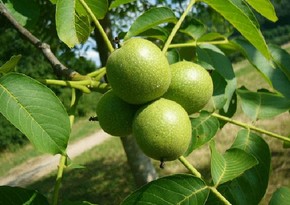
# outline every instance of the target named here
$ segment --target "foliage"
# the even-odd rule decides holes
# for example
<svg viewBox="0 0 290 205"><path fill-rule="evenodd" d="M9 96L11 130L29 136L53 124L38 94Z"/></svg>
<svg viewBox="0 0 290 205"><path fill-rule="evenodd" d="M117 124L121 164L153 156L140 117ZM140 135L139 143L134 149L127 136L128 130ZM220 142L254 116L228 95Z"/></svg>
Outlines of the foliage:
<svg viewBox="0 0 290 205"><path fill-rule="evenodd" d="M146 10L134 20L127 32L123 36L125 40L138 36L149 39L154 42L160 47L164 55L170 56L169 61L173 63L184 60L192 61L201 65L211 71L215 90L208 106L194 116L190 116L193 128L191 144L185 155L189 154L201 145L208 144L211 151L211 172L212 182L205 181L201 173L197 170L182 156L177 159L189 170L190 174L176 174L155 180L136 190L124 200L121 204L140 204L144 203L161 204L258 204L265 194L269 179L271 156L269 146L260 135L265 134L285 142L290 142L289 138L257 127L252 124L247 124L231 119L237 109L237 101L241 102L243 112L251 118L254 122L260 119L270 119L282 113L290 111L290 99L289 54L278 46L268 45L261 31L259 23L255 15L254 10L268 20L276 21L277 17L272 3L268 0L253 1L249 0L242 1L224 0L202 0L203 7L210 7L215 14L222 17L243 36L235 39L228 34L207 29L206 25L191 15L202 6L191 0L184 10L178 16L174 13L172 8L158 7ZM78 102L83 93L89 93L93 92L104 93L112 88L102 80L106 72L106 67L93 71L84 69L82 74L66 68L52 55L47 55L47 46L39 41L35 42L34 36L22 27L31 27L37 20L39 6L30 3L35 8L35 12L30 12L25 2L9 1L0 2L1 14L11 21L16 20L14 27L36 46L40 49L52 65L54 70L68 79L55 79L43 72L49 79L41 81L47 85L63 86L71 88L71 101L68 113L61 102L51 90L36 80L23 74L12 72L16 63L12 62L14 58L5 59L6 64L0 68L2 75L0 79L0 112L32 142L37 149L43 152L53 154L61 154L52 202L53 205L58 204L58 197L64 170L67 164L67 157L66 149L69 139L71 126ZM70 48L86 41L94 28L99 31L109 51L113 52L114 48L108 36L99 21L114 9L118 9L121 5L133 2L125 0L116 0L110 3L106 0L94 1L89 0L57 1L50 0L55 5L56 29L58 37ZM259 72L271 87L270 91L265 89L253 91L248 88L237 88L236 78L229 55L236 52L241 53ZM224 153L220 153L215 145L215 134L226 123L231 123L244 128L237 135L231 147ZM7 193L8 198L3 198L5 204L10 203L17 204L19 199L28 203L34 200L42 200L45 205L47 200L37 193L22 188L2 186L0 191ZM283 201L284 196L289 197L289 190L281 188L274 195L270 203L275 204ZM61 50L54 50L60 59L62 54ZM70 61L64 61L67 65L71 66ZM116 45L123 44L116 39ZM16 192L20 197L12 197ZM77 202L84 205L89 202ZM74 204L73 201L65 204ZM21 5L21 9L16 9Z"/></svg>

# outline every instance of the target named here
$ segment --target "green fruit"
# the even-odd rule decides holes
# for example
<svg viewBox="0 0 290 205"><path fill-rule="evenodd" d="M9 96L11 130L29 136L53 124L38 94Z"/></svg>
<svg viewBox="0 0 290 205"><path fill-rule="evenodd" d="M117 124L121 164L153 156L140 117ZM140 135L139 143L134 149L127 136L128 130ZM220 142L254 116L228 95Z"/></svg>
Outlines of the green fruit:
<svg viewBox="0 0 290 205"><path fill-rule="evenodd" d="M97 105L96 111L99 123L102 129L109 134L113 135L114 136L124 136L132 133L132 124L134 116L138 108L134 105L129 104L124 101L115 95L112 90L107 92L102 96Z"/></svg>
<svg viewBox="0 0 290 205"><path fill-rule="evenodd" d="M169 65L166 57L155 44L147 40L139 38L134 38L125 42L122 47L116 50L109 56L106 67L107 77L110 84L116 95L118 96L128 103L137 104L142 104L153 100L163 95L169 87L171 76Z"/></svg>
<svg viewBox="0 0 290 205"><path fill-rule="evenodd" d="M192 132L191 123L187 113L182 107L182 106L173 101L161 98L140 108L137 112L133 121L133 133L140 148L146 155L154 159L162 161L169 161L174 160L181 156L187 149L191 140L191 134Z"/></svg>
<svg viewBox="0 0 290 205"><path fill-rule="evenodd" d="M190 114L197 112L201 109L207 104L211 97L213 93L213 84L212 79L207 70L197 64L190 62L186 61L183 61L170 65L172 76L171 83L169 88L163 97L168 99L173 100L182 105L186 111Z"/></svg>

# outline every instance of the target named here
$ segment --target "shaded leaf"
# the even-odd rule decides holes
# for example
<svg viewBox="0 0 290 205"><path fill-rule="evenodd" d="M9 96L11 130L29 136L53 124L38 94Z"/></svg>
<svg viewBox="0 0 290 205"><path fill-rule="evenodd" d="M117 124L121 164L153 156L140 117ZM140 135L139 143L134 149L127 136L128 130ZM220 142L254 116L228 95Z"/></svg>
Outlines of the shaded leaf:
<svg viewBox="0 0 290 205"><path fill-rule="evenodd" d="M93 0L85 0L86 3L93 13L97 19L103 19L105 16L108 10L108 0L97 0L99 1Z"/></svg>
<svg viewBox="0 0 290 205"><path fill-rule="evenodd" d="M286 75L279 69L275 69L275 68L272 62L268 60L256 49L249 43L244 40L238 39L234 41L244 55L249 61L262 75L272 87L289 99L290 99L290 82Z"/></svg>
<svg viewBox="0 0 290 205"><path fill-rule="evenodd" d="M126 4L137 0L114 0L111 4L109 8L109 10L110 10L119 6L123 4Z"/></svg>
<svg viewBox="0 0 290 205"><path fill-rule="evenodd" d="M263 16L268 19L275 22L276 21L278 20L277 15L276 17L275 9L271 2L272 1L266 0L246 0L247 3Z"/></svg>
<svg viewBox="0 0 290 205"><path fill-rule="evenodd" d="M80 43L81 43L85 42L88 38L91 32L90 20L88 16L87 15L83 15L83 10L79 13L76 12L76 6L77 0L60 0L62 1L57 1L56 8L56 27L57 33L59 37L67 46L71 48Z"/></svg>
<svg viewBox="0 0 290 205"><path fill-rule="evenodd" d="M192 139L190 145L188 149L184 155L185 156L189 155L192 151L196 149L209 141L214 137L219 128L219 121L209 113L206 111L202 111L198 117L190 117L192 126Z"/></svg>
<svg viewBox="0 0 290 205"><path fill-rule="evenodd" d="M220 193L233 204L238 205L259 204L265 193L267 189L269 177L270 169L271 157L270 150L266 142L262 138L255 134L244 129L239 131L237 136L231 148L232 149L240 149L254 156L259 163L257 165L246 171L239 177L222 185L218 186ZM211 204L218 205L224 203L218 203L211 194L207 204Z"/></svg>
<svg viewBox="0 0 290 205"><path fill-rule="evenodd" d="M169 64L172 64L180 61L180 57L179 52L175 49L169 49L171 50L167 51L166 56L168 60Z"/></svg>
<svg viewBox="0 0 290 205"><path fill-rule="evenodd" d="M141 33L145 31L158 25L163 23L176 22L177 20L172 10L166 7L156 7L158 8L154 8L150 9L137 18L131 26L124 39L128 39Z"/></svg>
<svg viewBox="0 0 290 205"><path fill-rule="evenodd" d="M86 201L73 201L75 202L69 201L65 201L61 204L64 205L96 205L98 204L94 204Z"/></svg>
<svg viewBox="0 0 290 205"><path fill-rule="evenodd" d="M39 4L38 5L35 1L25 0L20 0L22 1L16 0L8 0L7 3L5 3L6 8L17 21L20 25L30 28L34 26L37 22L40 15L40 11Z"/></svg>
<svg viewBox="0 0 290 205"><path fill-rule="evenodd" d="M42 195L36 191L35 190L31 190L19 187L0 186L0 204L3 205L21 205L19 204L28 205L49 205L48 200Z"/></svg>
<svg viewBox="0 0 290 205"><path fill-rule="evenodd" d="M229 59L225 56L223 52L215 46L213 45L205 44L207 45L202 45L198 47L197 48L198 61L202 61L207 63L209 64L226 80L227 84L226 89L225 87L224 97L226 101L223 107L224 110L227 111L230 104L230 102L234 93L235 92L237 83L236 80L232 65Z"/></svg>
<svg viewBox="0 0 290 205"><path fill-rule="evenodd" d="M166 30L160 27L156 27L158 26L151 28L139 34L139 36L141 36L145 38L151 38L160 40L164 42L167 38L169 34Z"/></svg>
<svg viewBox="0 0 290 205"><path fill-rule="evenodd" d="M211 173L215 186L219 185L232 180L236 178L242 174L247 170L251 168L257 164L258 163L256 159L251 155L244 151L240 149L232 148L226 151L223 155L217 152L214 142L213 144L212 142L210 146L211 150Z"/></svg>
<svg viewBox="0 0 290 205"><path fill-rule="evenodd" d="M65 154L66 149L70 133L70 124L68 115L63 105L53 92L48 88L37 81L25 75L14 73L10 73L0 78L0 112L17 128L28 137L28 138L37 149L42 152L54 154L60 153Z"/></svg>
<svg viewBox="0 0 290 205"><path fill-rule="evenodd" d="M213 94L213 95L210 102L214 109L215 110L222 110L223 106L225 105L227 101L226 92L227 83L225 79L216 71L212 71L211 74L211 75L213 82L214 87Z"/></svg>
<svg viewBox="0 0 290 205"><path fill-rule="evenodd" d="M192 18L189 23L191 23L184 28L179 30L179 32L186 34L189 36L190 36L195 40L196 40L206 32L206 26L201 22L197 19L193 18Z"/></svg>
<svg viewBox="0 0 290 205"><path fill-rule="evenodd" d="M214 9L219 13L235 27L246 39L250 42L268 59L270 59L270 54L267 47L265 40L259 28L257 21L252 12L248 7L242 0L202 0Z"/></svg>
<svg viewBox="0 0 290 205"><path fill-rule="evenodd" d="M230 102L229 108L228 109L226 113L223 109L219 110L219 114L230 118L236 113L237 109L237 96L236 92L235 92L232 97L231 101ZM228 121L219 120L220 124L220 127L223 127L227 122Z"/></svg>
<svg viewBox="0 0 290 205"><path fill-rule="evenodd" d="M286 187L281 187L277 189L272 196L271 201L270 199L269 205L285 205L289 203L290 201L290 189Z"/></svg>
<svg viewBox="0 0 290 205"><path fill-rule="evenodd" d="M269 48L273 58L273 60L278 67L279 68L283 71L286 76L287 76L288 80L290 80L290 66L289 68L290 62L290 55L287 51L283 49L278 46L274 45L270 45Z"/></svg>
<svg viewBox="0 0 290 205"><path fill-rule="evenodd" d="M14 70L14 69L18 63L22 56L20 55L13 55L11 58L0 67L0 73L8 73Z"/></svg>
<svg viewBox="0 0 290 205"><path fill-rule="evenodd" d="M203 35L198 39L198 42L209 42L210 44L210 41L225 40L228 38L219 33L207 33Z"/></svg>
<svg viewBox="0 0 290 205"><path fill-rule="evenodd" d="M237 93L241 99L241 103L242 107L244 113L253 120L264 119L273 117L289 110L290 108L290 100L287 99L279 95L264 91L252 92L244 88L245 89L239 89L238 88Z"/></svg>
<svg viewBox="0 0 290 205"><path fill-rule="evenodd" d="M168 205L177 204L184 205L188 204L193 205L200 205L204 204L209 194L209 190L205 182L198 178L192 175L182 174L178 174L170 176L164 177L151 182L140 188L127 197L120 205L145 204L157 204Z"/></svg>

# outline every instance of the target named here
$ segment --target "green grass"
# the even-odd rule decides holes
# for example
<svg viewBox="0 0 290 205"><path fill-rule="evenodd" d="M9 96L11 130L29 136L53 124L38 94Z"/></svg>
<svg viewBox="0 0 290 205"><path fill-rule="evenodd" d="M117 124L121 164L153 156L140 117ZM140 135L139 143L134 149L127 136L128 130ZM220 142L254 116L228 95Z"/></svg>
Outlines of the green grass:
<svg viewBox="0 0 290 205"><path fill-rule="evenodd" d="M0 176L4 176L8 171L14 167L15 167L34 157L36 157L41 155L43 154L34 149L34 147L30 144L25 145L25 146L18 149L17 152L8 151L0 153ZM70 143L75 141L81 138L82 137L87 136L93 133L100 128L99 124L95 122L90 122L88 121L88 117L84 117L79 119L78 119L72 128L72 133L70 139Z"/></svg>

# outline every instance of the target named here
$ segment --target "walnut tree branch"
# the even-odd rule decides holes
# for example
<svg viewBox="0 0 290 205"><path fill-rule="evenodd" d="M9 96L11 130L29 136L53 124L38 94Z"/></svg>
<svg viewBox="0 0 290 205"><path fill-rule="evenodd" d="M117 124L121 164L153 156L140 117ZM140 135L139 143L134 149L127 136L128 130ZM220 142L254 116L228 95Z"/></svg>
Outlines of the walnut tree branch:
<svg viewBox="0 0 290 205"><path fill-rule="evenodd" d="M56 75L59 76L63 76L68 79L73 80L82 80L88 78L87 76L84 76L62 64L58 59L53 53L50 48L50 45L47 44L42 42L29 31L21 25L19 23L8 11L2 1L0 1L0 14L1 14L14 26L17 31L21 34L31 43L37 48L40 49L45 57L49 62L52 66Z"/></svg>

